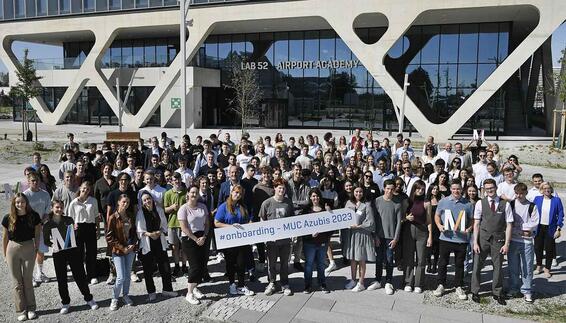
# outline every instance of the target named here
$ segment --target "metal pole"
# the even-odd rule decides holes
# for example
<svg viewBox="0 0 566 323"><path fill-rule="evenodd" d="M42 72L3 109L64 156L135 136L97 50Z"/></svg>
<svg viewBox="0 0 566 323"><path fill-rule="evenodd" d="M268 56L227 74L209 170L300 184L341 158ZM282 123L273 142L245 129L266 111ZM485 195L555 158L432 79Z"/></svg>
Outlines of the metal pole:
<svg viewBox="0 0 566 323"><path fill-rule="evenodd" d="M407 88L409 84L408 81L408 74L404 74L403 93L403 98L399 119L399 133L403 133L404 126L405 108L406 99L407 93Z"/></svg>
<svg viewBox="0 0 566 323"><path fill-rule="evenodd" d="M552 141L552 147L556 147L556 114L556 110L554 110L553 113L553 124Z"/></svg>
<svg viewBox="0 0 566 323"><path fill-rule="evenodd" d="M566 124L566 110L563 109L561 112L561 125L559 141L559 147L560 149L564 149L565 145L564 141L565 139L565 135L566 127L565 122Z"/></svg>
<svg viewBox="0 0 566 323"><path fill-rule="evenodd" d="M186 133L186 25L186 0L180 0L180 52L182 65L181 68L180 96L181 102L181 126L180 137L182 138Z"/></svg>
<svg viewBox="0 0 566 323"><path fill-rule="evenodd" d="M116 82L118 110L118 118L119 128L119 132L122 132L122 109L120 87L119 77L119 73L118 73L116 78Z"/></svg>

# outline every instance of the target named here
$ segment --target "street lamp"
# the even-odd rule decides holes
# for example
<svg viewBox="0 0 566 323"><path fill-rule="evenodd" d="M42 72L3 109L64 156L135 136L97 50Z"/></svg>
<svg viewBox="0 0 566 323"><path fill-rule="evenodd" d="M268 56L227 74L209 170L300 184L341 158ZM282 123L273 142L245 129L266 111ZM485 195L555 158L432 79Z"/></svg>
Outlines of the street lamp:
<svg viewBox="0 0 566 323"><path fill-rule="evenodd" d="M190 4L190 0L179 0L180 6L180 52L182 64L181 69L181 80L180 89L181 93L180 97L181 101L181 126L180 137L182 138L186 133L186 87L187 83L186 76L186 40L187 16Z"/></svg>
<svg viewBox="0 0 566 323"><path fill-rule="evenodd" d="M404 128L405 107L406 100L407 94L407 88L410 84L408 81L408 74L405 73L404 77L403 90L403 97L402 104L401 108L398 122L399 126L399 133L402 133Z"/></svg>

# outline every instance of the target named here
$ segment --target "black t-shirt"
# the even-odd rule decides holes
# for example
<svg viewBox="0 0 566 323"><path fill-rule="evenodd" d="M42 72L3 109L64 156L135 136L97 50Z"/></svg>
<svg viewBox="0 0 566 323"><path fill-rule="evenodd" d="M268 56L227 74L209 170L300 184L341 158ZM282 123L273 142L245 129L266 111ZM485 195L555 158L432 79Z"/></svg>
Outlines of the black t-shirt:
<svg viewBox="0 0 566 323"><path fill-rule="evenodd" d="M22 242L32 240L35 236L35 226L41 223L41 221L39 216L36 212L32 211L31 214L23 216L17 216L15 227L13 231L8 231L8 239L17 242ZM8 230L9 226L9 215L5 215L2 221L2 225Z"/></svg>
<svg viewBox="0 0 566 323"><path fill-rule="evenodd" d="M137 193L131 189L129 189L125 192L123 192L118 189L111 191L107 197L107 204L111 209L111 214L117 211L117 205L120 195L125 194L129 197L130 203L126 212L128 216L133 217L134 215L135 207L138 203L137 198Z"/></svg>

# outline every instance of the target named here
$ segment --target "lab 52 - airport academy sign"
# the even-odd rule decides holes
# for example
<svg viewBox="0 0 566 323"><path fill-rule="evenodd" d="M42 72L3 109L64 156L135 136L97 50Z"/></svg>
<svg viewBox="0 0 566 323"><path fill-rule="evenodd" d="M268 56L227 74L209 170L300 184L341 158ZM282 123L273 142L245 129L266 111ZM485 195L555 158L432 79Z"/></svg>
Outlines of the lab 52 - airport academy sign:
<svg viewBox="0 0 566 323"><path fill-rule="evenodd" d="M215 236L217 248L221 249L270 241L336 230L347 228L357 223L357 214L351 209L344 208L335 210L277 219L215 229Z"/></svg>
<svg viewBox="0 0 566 323"><path fill-rule="evenodd" d="M300 61L282 61L275 65L274 65L277 70L295 69L329 69L350 68L354 68L360 65L360 60L304 60ZM261 70L265 70L269 69L269 63L265 61L256 62L250 61L252 62L241 62L241 69Z"/></svg>

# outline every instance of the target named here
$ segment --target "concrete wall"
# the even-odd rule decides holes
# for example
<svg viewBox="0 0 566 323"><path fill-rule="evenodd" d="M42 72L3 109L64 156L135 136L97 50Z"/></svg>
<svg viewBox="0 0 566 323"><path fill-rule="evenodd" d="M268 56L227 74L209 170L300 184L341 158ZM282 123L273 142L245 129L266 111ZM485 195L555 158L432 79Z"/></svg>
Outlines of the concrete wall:
<svg viewBox="0 0 566 323"><path fill-rule="evenodd" d="M403 90L384 67L383 60L387 52L412 24L434 21L438 23L469 22L474 19L481 21L497 21L501 19L532 19L532 17L517 17L528 7L539 13L539 22L535 27L508 57L455 113L449 120L439 125L430 122L410 99L406 104L406 116L422 135L432 135L440 139L449 138L476 112L543 43L566 19L566 7L563 0L435 0L428 1L416 0L358 0L354 1L336 0L305 0L301 1L258 3L195 8L190 10L188 19L192 21L189 31L190 36L187 42L187 60L191 59L209 34L219 30L234 32L249 30L261 31L276 26L294 29L325 25L335 30L389 96L397 107L401 106L403 99ZM24 38L35 39L59 33L84 31L93 33L96 40L90 53L72 80L66 93L54 112L50 113L40 99L32 100L31 104L38 112L39 117L47 124L56 124L62 121L81 90L87 83L97 87L113 109L117 107L114 90L99 65L104 53L118 34L130 30L149 31L178 20L178 11L166 10L151 12L134 12L126 14L90 16L6 23L0 24L0 36L3 45L0 49L0 56L12 74L15 70L16 61L10 49L11 40ZM125 113L123 121L128 128L143 127L177 81L184 58L177 56L155 85L155 89L136 115ZM366 13L380 13L388 20L388 29L381 39L374 44L365 44L354 34L353 23L357 17ZM193 105L189 125L198 127L198 106ZM199 101L197 94L191 102Z"/></svg>

